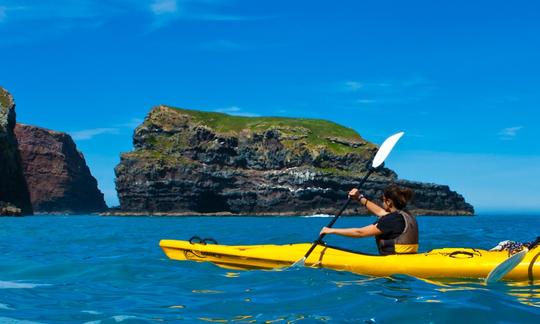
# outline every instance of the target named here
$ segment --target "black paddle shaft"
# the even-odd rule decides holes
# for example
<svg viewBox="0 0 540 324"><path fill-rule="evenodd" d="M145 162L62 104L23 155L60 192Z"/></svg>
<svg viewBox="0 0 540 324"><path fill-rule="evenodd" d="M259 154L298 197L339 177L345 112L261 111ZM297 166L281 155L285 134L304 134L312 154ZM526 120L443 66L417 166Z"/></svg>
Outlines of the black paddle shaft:
<svg viewBox="0 0 540 324"><path fill-rule="evenodd" d="M348 206L349 202L350 204L351 199L352 198L348 197L347 201L326 227L331 228L344 211ZM305 255L303 259L307 259L308 257L312 252L316 246L317 245L321 243L326 234L321 234L318 238L312 245ZM374 168L370 167L368 173L361 180L359 184L358 183L358 188L361 188L367 179L377 168Z"/></svg>

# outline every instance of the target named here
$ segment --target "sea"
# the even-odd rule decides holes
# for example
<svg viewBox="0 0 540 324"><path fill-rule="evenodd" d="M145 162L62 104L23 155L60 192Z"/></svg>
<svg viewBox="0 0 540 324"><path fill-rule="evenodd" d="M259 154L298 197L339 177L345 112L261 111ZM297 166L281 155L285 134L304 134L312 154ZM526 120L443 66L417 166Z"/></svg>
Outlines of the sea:
<svg viewBox="0 0 540 324"><path fill-rule="evenodd" d="M223 269L212 264L169 260L158 246L160 239L186 240L194 236L214 239L221 244L241 245L258 244L282 244L313 241L330 219L324 215L309 217L121 217L91 215L70 216L64 215L53 216L37 215L28 217L0 217L0 323L197 323L213 322L220 323L522 323L540 323L540 283L530 284L501 282L487 286L480 280L453 282L433 282L402 275L383 278L371 277L331 270L298 267L283 271L239 271ZM419 247L423 251L443 247L472 247L488 249L505 240L524 242L531 241L540 235L540 215L481 215L472 217L418 217L421 234ZM356 239L328 236L326 241L330 244L371 253L376 253L373 239ZM375 219L371 217L345 217L338 220L334 227L357 227L372 223Z"/></svg>

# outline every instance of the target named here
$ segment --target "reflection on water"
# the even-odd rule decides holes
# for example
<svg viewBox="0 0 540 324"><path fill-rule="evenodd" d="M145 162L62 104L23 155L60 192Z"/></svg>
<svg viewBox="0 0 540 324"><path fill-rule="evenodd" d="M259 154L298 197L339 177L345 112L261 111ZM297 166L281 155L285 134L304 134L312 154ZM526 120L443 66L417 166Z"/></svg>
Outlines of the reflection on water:
<svg viewBox="0 0 540 324"><path fill-rule="evenodd" d="M508 293L512 296L516 297L519 302L525 305L530 306L536 307L540 308L540 285L529 285L526 283L508 283L509 289Z"/></svg>
<svg viewBox="0 0 540 324"><path fill-rule="evenodd" d="M199 320L208 322L219 323L226 323L229 321L226 319L210 318L203 317L199 317Z"/></svg>
<svg viewBox="0 0 540 324"><path fill-rule="evenodd" d="M220 294L224 293L224 291L210 290L192 290L193 293L200 294Z"/></svg>
<svg viewBox="0 0 540 324"><path fill-rule="evenodd" d="M240 276L240 273L231 272L227 272L225 275L225 277L232 278L236 278Z"/></svg>
<svg viewBox="0 0 540 324"><path fill-rule="evenodd" d="M327 322L331 320L331 317L326 316L308 315L299 314L295 315L277 316L273 318L269 319L265 319L265 317L260 314L255 316L249 315L243 315L235 316L231 318L221 318L199 317L198 319L202 321L216 323L229 323L233 322L242 323L294 323L302 321L309 320L319 322Z"/></svg>
<svg viewBox="0 0 540 324"><path fill-rule="evenodd" d="M532 285L528 282L499 282L495 284L487 285L481 280L431 280L402 275L385 278L371 277L355 280L333 281L337 288L345 288L353 285L362 286L369 285L378 287L379 289L367 291L368 294L376 294L389 299L395 302L401 302L413 300L421 302L432 303L443 303L445 299L445 294L476 291L481 293L488 294L502 293L513 298L521 304L540 308L540 285ZM426 283L423 287L428 289L419 289L418 282Z"/></svg>

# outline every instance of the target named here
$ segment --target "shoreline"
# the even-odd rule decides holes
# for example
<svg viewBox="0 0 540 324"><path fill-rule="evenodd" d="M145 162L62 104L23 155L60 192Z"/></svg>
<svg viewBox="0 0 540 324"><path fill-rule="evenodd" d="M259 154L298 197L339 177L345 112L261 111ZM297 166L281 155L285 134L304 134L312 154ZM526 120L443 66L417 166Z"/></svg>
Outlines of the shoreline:
<svg viewBox="0 0 540 324"><path fill-rule="evenodd" d="M109 211L100 213L96 213L101 216L146 216L169 217L251 217L255 216L260 217L312 217L323 216L333 217L335 210L331 212L323 211L318 211L310 213L288 212L271 213L271 212L232 213L228 212L203 213L191 212L142 212L120 211ZM469 217L476 215L465 211L447 211L425 210L411 210L411 213L416 216L441 216L464 217ZM340 216L373 216L371 213L344 213Z"/></svg>

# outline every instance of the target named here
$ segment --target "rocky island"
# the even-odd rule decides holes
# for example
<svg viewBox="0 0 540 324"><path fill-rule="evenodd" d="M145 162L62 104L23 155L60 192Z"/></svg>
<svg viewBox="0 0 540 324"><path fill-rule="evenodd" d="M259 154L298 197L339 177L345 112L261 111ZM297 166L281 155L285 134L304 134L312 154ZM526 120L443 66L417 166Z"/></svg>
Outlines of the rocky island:
<svg viewBox="0 0 540 324"><path fill-rule="evenodd" d="M120 163L115 169L117 190L120 203L119 209L110 213L123 214L190 215L197 214L242 215L303 215L335 213L344 200L349 189L355 186L366 172L366 166L371 160L377 150L377 146L365 140L353 130L328 121L302 118L245 117L159 106L152 109L141 125L136 128L133 139L134 151L122 154ZM393 182L414 190L415 196L410 206L411 211L417 214L444 215L473 215L474 209L461 195L450 190L448 186L415 182L398 179L397 174L390 169L382 168L373 174L366 184L364 192L373 199L378 198L384 187ZM355 203L345 214L367 214L366 210Z"/></svg>
<svg viewBox="0 0 540 324"><path fill-rule="evenodd" d="M10 93L0 86L0 216L13 216L30 215L34 212L41 213L57 213L68 214L98 212L103 211L107 208L102 194L98 188L96 179L92 176L81 152L77 150L76 145L68 134L28 125L16 124L15 103Z"/></svg>

